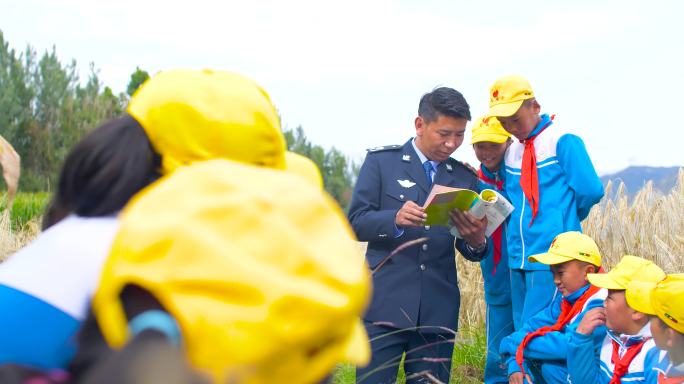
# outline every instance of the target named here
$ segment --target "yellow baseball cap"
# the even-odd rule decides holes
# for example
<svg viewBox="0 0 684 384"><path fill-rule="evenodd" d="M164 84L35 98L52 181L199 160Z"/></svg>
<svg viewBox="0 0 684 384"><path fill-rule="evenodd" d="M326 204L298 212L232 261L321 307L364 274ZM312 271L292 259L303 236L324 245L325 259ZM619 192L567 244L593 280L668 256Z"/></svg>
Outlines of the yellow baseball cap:
<svg viewBox="0 0 684 384"><path fill-rule="evenodd" d="M614 290L625 290L631 281L645 281L656 282L662 280L666 275L664 271L651 261L638 257L630 255L625 255L616 266L607 273L592 273L587 275L589 282L596 287Z"/></svg>
<svg viewBox="0 0 684 384"><path fill-rule="evenodd" d="M514 115L518 110L524 101L535 97L531 86L527 79L518 75L510 75L498 79L490 89L490 94L489 111L488 116L501 117L506 117Z"/></svg>
<svg viewBox="0 0 684 384"><path fill-rule="evenodd" d="M251 164L285 169L285 142L280 129L279 116L268 95L261 87L248 78L233 72L205 70L171 70L161 72L146 81L132 97L126 111L139 122L146 132L153 147L162 156L162 172L167 173L182 165L213 158L224 158Z"/></svg>
<svg viewBox="0 0 684 384"><path fill-rule="evenodd" d="M288 151L285 155L286 163L286 170L301 177L312 184L322 189L324 185L322 176L318 167L311 159L297 153Z"/></svg>
<svg viewBox="0 0 684 384"><path fill-rule="evenodd" d="M135 284L150 292L177 321L181 330L183 347L191 364L197 369L210 375L215 382L268 383L286 382L295 378L297 382L317 382L342 361L363 365L368 362L370 354L368 339L360 319L369 301L370 289L369 271L345 216L332 198L318 188L289 173L220 159L215 159L182 167L136 195L122 213L120 228L101 276L100 284L93 301L93 310L106 340L112 348L121 348L129 338L126 317L118 295L127 284Z"/></svg>
<svg viewBox="0 0 684 384"><path fill-rule="evenodd" d="M684 274L668 274L665 278L657 282L633 281L628 284L625 296L628 304L632 308L637 311L656 316L662 320L666 325L680 333L684 333Z"/></svg>
<svg viewBox="0 0 684 384"><path fill-rule="evenodd" d="M601 257L599 249L597 245L591 237L576 231L571 231L557 235L552 242L547 253L533 255L528 257L529 262L538 262L543 264L552 265L563 263L572 260L584 261L599 267L601 266Z"/></svg>
<svg viewBox="0 0 684 384"><path fill-rule="evenodd" d="M512 136L507 131L506 132L500 122L494 117L483 116L476 121L472 129L472 135L471 144L482 142L504 143Z"/></svg>

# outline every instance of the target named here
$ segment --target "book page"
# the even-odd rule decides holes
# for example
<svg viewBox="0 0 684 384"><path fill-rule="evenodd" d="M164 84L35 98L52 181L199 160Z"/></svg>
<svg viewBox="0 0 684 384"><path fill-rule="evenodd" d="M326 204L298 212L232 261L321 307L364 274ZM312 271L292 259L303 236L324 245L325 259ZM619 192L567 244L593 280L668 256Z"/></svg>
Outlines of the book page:
<svg viewBox="0 0 684 384"><path fill-rule="evenodd" d="M467 189L461 189L448 187L435 184L424 205L425 211L428 216L425 223L427 225L438 225L449 226L449 211L453 209L458 209L465 212L471 208L475 201L479 199L479 195L475 192Z"/></svg>

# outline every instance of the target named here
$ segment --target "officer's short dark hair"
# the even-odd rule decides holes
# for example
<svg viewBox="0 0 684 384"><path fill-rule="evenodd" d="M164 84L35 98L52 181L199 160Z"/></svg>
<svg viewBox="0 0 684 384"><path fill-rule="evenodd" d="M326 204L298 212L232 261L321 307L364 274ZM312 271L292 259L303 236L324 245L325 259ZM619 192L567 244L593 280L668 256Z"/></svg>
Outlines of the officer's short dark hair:
<svg viewBox="0 0 684 384"><path fill-rule="evenodd" d="M85 217L93 217L111 215L122 209L131 197L140 190L160 177L159 169L161 164L161 158L153 149L145 131L135 119L128 115L107 122L92 131L76 144L66 157L59 176L58 188L51 201L44 217L43 228L47 228L72 213Z"/></svg>
<svg viewBox="0 0 684 384"><path fill-rule="evenodd" d="M421 117L428 123L436 120L440 114L446 116L456 118L464 118L471 121L471 116L468 104L462 94L453 88L445 87L438 87L432 91L423 95L419 103L418 114Z"/></svg>

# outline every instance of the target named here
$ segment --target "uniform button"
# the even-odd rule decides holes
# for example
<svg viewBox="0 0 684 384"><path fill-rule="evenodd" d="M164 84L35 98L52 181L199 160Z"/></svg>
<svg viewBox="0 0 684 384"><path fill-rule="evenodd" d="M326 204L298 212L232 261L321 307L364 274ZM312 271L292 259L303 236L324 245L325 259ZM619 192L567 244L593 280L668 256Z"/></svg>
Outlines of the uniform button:
<svg viewBox="0 0 684 384"><path fill-rule="evenodd" d="M404 199L404 195L403 194L399 196L401 200L402 199L403 200Z"/></svg>
<svg viewBox="0 0 684 384"><path fill-rule="evenodd" d="M423 244L422 246L422 250L425 251L429 250L428 249L428 245L427 244Z"/></svg>
<svg viewBox="0 0 684 384"><path fill-rule="evenodd" d="M427 224L425 227L425 230L429 230L430 228L429 224L428 226Z"/></svg>
<svg viewBox="0 0 684 384"><path fill-rule="evenodd" d="M426 270L426 266L423 264L421 264L420 267L421 271L425 271Z"/></svg>

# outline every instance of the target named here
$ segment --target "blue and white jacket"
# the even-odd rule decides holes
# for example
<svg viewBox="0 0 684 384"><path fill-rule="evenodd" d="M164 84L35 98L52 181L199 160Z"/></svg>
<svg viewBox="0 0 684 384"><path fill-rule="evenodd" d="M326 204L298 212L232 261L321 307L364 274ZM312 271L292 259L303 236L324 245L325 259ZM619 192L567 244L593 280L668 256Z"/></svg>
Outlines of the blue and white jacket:
<svg viewBox="0 0 684 384"><path fill-rule="evenodd" d="M567 325L560 331L550 332L532 339L527 345L524 352L525 359L532 359L542 361L552 360L557 361L566 361L568 356L570 336L576 329L585 313L594 308L603 306L607 293L607 289L601 289L586 301L580 313L573 317ZM527 334L533 332L542 327L555 324L561 312L562 295L557 293L550 304L545 309L529 319L520 329L502 340L500 351L501 355L507 355L508 375L521 370L515 359L516 350ZM598 354L598 349L607 331L604 325L596 328L590 337ZM574 303L591 286L588 284L566 298L570 303Z"/></svg>
<svg viewBox="0 0 684 384"><path fill-rule="evenodd" d="M621 383L645 383L653 374L653 368L654 356L659 355L660 351L656 348L650 332L650 325L648 324L636 335L624 335L618 336L609 331L606 334L600 347L599 355L596 354L596 346L591 335L585 335L575 331L570 333L567 364L570 383L586 383L609 384L616 366L612 363L613 341L617 342L620 347L620 357L624 354L629 346L636 344L647 339L640 351L632 360L625 375L621 379Z"/></svg>
<svg viewBox="0 0 684 384"><path fill-rule="evenodd" d="M654 362L651 374L645 382L649 384L657 384L659 377L665 379L681 379L684 383L684 364L674 365L670 359L668 351L659 351L659 353L654 356Z"/></svg>
<svg viewBox="0 0 684 384"><path fill-rule="evenodd" d="M511 300L510 271L508 263L508 258L506 240L507 221L504 221L502 231L501 258L497 266L494 274L492 274L494 267L494 244L488 239L490 245L484 259L480 261L484 284L485 298L485 302L489 305L499 305L510 304ZM505 173L502 166L500 170L495 173L491 172L481 164L480 168L487 178L494 180L504 180L503 178ZM478 178L480 190L491 189L495 190L500 193L505 197L505 191L499 191L496 186L488 183Z"/></svg>
<svg viewBox="0 0 684 384"><path fill-rule="evenodd" d="M0 364L17 364L43 370L65 368L76 351L76 333L86 316L89 302L97 287L102 269L119 225L116 217L85 218L70 216L46 230L32 242L0 265L0 354Z"/></svg>
<svg viewBox="0 0 684 384"><path fill-rule="evenodd" d="M531 226L532 211L520 185L522 162L525 145L515 139L508 149L505 158L506 177L505 182L505 190L515 208L510 217L507 236L510 267L515 269L534 270L548 270L549 266L539 263L531 263L527 260L528 256L546 252L555 236L566 231L581 231L580 221L587 216L592 206L601 200L604 194L603 186L594 168L583 142L578 136L567 133L555 122L540 133L534 142L537 166L540 201L536 218ZM529 136L533 136L552 121L546 113L540 122Z"/></svg>

